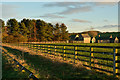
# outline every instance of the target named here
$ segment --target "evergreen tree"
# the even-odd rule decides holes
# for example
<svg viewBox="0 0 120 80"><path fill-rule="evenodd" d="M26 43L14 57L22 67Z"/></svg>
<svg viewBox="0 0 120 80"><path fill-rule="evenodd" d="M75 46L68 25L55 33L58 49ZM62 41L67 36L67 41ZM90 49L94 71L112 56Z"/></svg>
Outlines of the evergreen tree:
<svg viewBox="0 0 120 80"><path fill-rule="evenodd" d="M15 36L19 34L20 32L19 24L18 23L16 19L10 19L9 21L8 19L7 26L7 27L9 34Z"/></svg>
<svg viewBox="0 0 120 80"><path fill-rule="evenodd" d="M33 33L33 29L34 25L33 27L33 21L28 19L24 19L20 22L24 22L25 25L28 30L29 34L28 32L28 41L33 41L32 37Z"/></svg>
<svg viewBox="0 0 120 80"><path fill-rule="evenodd" d="M33 41L36 42L37 40L37 31L36 24L36 20L33 19L32 21L33 31L32 38L33 36Z"/></svg>
<svg viewBox="0 0 120 80"><path fill-rule="evenodd" d="M54 26L50 23L48 23L44 21L39 19L37 20L31 19L33 20L29 19L25 19L21 20L22 21L18 23L16 19L9 19L7 22L7 26L3 26L5 25L3 20L0 19L0 23L3 27L2 26L3 32L3 42L17 42L32 41L36 42L37 41L54 41L52 40L57 41L64 41L69 39L68 34L67 28L65 24L63 24L59 25L58 23Z"/></svg>
<svg viewBox="0 0 120 80"><path fill-rule="evenodd" d="M58 23L54 26L54 33L53 31L54 35L54 40L56 41L60 41L61 39L61 37L60 30L61 32L60 27Z"/></svg>
<svg viewBox="0 0 120 80"><path fill-rule="evenodd" d="M0 20L0 27L4 27L5 25L4 21L1 19Z"/></svg>
<svg viewBox="0 0 120 80"><path fill-rule="evenodd" d="M65 24L63 22L60 26L61 30L61 37L62 41L68 40L69 38L67 28Z"/></svg>
<svg viewBox="0 0 120 80"><path fill-rule="evenodd" d="M20 27L20 32L22 35L27 37L27 35L29 32L29 31L25 25L24 22L20 22L22 23L19 23Z"/></svg>
<svg viewBox="0 0 120 80"><path fill-rule="evenodd" d="M48 23L48 27L46 31L47 33L47 39L48 41L52 41L53 39L53 25L50 23Z"/></svg>
<svg viewBox="0 0 120 80"><path fill-rule="evenodd" d="M0 20L0 33L2 30L2 33L6 31L4 30L6 30L4 21L1 19Z"/></svg>

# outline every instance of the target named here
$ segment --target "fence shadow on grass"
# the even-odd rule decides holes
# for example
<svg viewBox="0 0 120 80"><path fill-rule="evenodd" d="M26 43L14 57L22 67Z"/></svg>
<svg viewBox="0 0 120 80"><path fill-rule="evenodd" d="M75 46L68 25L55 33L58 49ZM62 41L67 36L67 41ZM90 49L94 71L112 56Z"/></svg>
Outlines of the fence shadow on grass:
<svg viewBox="0 0 120 80"><path fill-rule="evenodd" d="M29 75L26 73L22 73L19 69L15 67L16 64L11 63L14 62L14 61L10 59L8 61L8 57L7 59L4 53L2 56L2 80L17 80L15 79L19 80L23 80L24 77L24 79Z"/></svg>
<svg viewBox="0 0 120 80"><path fill-rule="evenodd" d="M107 80L111 79L115 79L115 77L107 75L106 74L93 71L85 69L84 67L75 67L71 64L64 63L56 61L51 61L53 60L44 57L40 55L32 55L27 52L24 53L24 58L26 61L26 63L31 65L32 67L34 64L34 67L38 72L40 74L40 78L43 79L63 79L61 80L65 79L63 80L70 79L90 79L94 80L95 79L104 80L109 79ZM4 48L8 50L8 52L9 52L15 55L20 56L22 52L22 51L15 49L13 49L9 47L3 46Z"/></svg>

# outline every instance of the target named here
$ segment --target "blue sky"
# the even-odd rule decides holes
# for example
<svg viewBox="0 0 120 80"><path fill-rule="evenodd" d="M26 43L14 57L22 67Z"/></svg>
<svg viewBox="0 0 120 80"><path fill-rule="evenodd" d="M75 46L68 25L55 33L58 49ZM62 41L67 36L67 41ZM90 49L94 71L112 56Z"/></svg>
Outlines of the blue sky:
<svg viewBox="0 0 120 80"><path fill-rule="evenodd" d="M45 21L47 22L51 22L52 24L61 23L65 23L67 27L69 32L79 32L91 30L92 27L93 29L94 30L98 30L103 32L105 31L109 32L116 31L114 32L118 31L118 5L117 3L109 2L74 2L3 2L2 5L2 18L5 22L6 21L11 18L15 18L19 21L23 19L24 18L36 19L40 19Z"/></svg>

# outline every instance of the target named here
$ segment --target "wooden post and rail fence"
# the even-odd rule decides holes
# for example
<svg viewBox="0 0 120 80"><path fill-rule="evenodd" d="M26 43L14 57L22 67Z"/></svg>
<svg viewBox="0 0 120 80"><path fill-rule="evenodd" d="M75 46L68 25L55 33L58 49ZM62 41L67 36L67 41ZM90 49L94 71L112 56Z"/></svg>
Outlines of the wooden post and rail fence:
<svg viewBox="0 0 120 80"><path fill-rule="evenodd" d="M47 53L55 56L59 56L63 57L63 60L71 59L74 62L71 62L76 64L78 61L87 62L87 64L83 64L83 65L92 69L95 69L100 71L109 73L114 75L115 76L120 77L120 46L96 46L80 45L71 45L55 44L43 44L27 43L19 43L19 46L24 46L32 49L32 50L36 49L37 50L36 53L38 50L43 52L47 54ZM108 52L105 50L106 48L108 51ZM98 49L100 50L97 50ZM87 54L89 55L86 55Z"/></svg>

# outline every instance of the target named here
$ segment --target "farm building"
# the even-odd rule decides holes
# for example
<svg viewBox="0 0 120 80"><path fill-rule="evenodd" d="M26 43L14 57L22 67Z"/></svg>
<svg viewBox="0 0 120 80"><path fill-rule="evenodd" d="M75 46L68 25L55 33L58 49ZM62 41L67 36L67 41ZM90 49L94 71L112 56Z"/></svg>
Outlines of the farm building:
<svg viewBox="0 0 120 80"><path fill-rule="evenodd" d="M96 42L96 38L95 37L91 37L91 43L95 43Z"/></svg>
<svg viewBox="0 0 120 80"><path fill-rule="evenodd" d="M90 34L81 34L84 40L84 43L90 43L91 39L92 38L88 35Z"/></svg>
<svg viewBox="0 0 120 80"><path fill-rule="evenodd" d="M75 42L82 43L83 43L83 38L81 34L74 34L70 36L70 42L75 43L73 42L77 43Z"/></svg>
<svg viewBox="0 0 120 80"><path fill-rule="evenodd" d="M81 41L81 43L90 43L91 37L87 34L75 34L70 36L70 41Z"/></svg>
<svg viewBox="0 0 120 80"><path fill-rule="evenodd" d="M74 34L70 36L70 41L83 41L83 37L79 34Z"/></svg>
<svg viewBox="0 0 120 80"><path fill-rule="evenodd" d="M100 33L94 38L96 38L96 42L101 43L116 43L120 42L120 33L118 32L114 32L108 33L109 32L105 33Z"/></svg>

